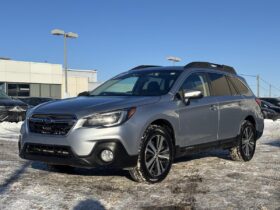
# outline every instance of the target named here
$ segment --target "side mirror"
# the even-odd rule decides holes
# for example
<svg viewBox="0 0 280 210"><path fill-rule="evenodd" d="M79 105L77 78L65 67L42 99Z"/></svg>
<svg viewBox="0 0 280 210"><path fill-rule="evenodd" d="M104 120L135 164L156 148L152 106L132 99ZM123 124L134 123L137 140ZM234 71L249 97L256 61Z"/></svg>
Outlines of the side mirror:
<svg viewBox="0 0 280 210"><path fill-rule="evenodd" d="M202 92L198 90L185 91L184 89L183 94L183 99L186 105L187 104L188 104L190 99L195 99L202 98L203 96Z"/></svg>
<svg viewBox="0 0 280 210"><path fill-rule="evenodd" d="M78 97L81 96L89 96L90 94L90 92L89 91L85 91L80 93L79 92Z"/></svg>

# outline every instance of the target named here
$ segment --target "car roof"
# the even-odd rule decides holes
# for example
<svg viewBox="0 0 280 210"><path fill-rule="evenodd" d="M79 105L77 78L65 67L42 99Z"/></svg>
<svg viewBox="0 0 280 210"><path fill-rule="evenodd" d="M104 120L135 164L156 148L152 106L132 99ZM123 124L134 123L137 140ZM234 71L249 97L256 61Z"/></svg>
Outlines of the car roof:
<svg viewBox="0 0 280 210"><path fill-rule="evenodd" d="M213 70L219 72L229 73L230 74L237 75L237 74L234 68L230 66L225 65L217 64L206 62L192 62L184 66L163 66L147 65L143 65L137 66L131 69L130 71L135 71L135 72L139 71L139 72L144 70L145 71L161 71L165 70L178 71L183 71L196 68L197 69Z"/></svg>

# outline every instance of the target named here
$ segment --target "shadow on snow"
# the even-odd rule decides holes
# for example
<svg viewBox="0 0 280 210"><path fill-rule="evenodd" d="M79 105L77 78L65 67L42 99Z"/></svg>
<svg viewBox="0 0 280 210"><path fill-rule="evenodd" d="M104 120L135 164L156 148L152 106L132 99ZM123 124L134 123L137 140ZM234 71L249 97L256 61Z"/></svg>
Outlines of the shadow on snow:
<svg viewBox="0 0 280 210"><path fill-rule="evenodd" d="M26 168L28 168L32 162L28 161L26 162L22 165L17 170L11 174L9 178L5 180L3 184L0 185L0 195L5 193L13 183L20 179L21 175L25 172Z"/></svg>

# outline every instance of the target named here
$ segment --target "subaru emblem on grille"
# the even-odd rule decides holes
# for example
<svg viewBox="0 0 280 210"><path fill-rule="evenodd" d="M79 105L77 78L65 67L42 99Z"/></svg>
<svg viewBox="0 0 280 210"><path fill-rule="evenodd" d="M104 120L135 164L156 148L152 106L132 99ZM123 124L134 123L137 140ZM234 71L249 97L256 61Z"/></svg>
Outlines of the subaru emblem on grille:
<svg viewBox="0 0 280 210"><path fill-rule="evenodd" d="M73 117L56 115L41 115L37 114L39 115L33 115L29 120L29 128L30 132L42 134L55 135L67 135L67 134L74 125L76 121Z"/></svg>
<svg viewBox="0 0 280 210"><path fill-rule="evenodd" d="M43 121L43 123L47 124L51 124L54 123L54 120L50 118L44 118Z"/></svg>

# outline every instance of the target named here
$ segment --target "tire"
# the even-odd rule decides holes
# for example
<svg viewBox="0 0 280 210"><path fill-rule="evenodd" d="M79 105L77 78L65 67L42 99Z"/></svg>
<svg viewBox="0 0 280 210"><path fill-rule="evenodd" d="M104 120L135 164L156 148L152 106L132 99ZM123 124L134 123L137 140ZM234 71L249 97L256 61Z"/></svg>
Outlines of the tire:
<svg viewBox="0 0 280 210"><path fill-rule="evenodd" d="M250 122L246 120L242 123L240 134L237 139L237 145L235 146L230 149L230 155L233 160L238 161L245 161L243 162L250 161L253 157L255 152L256 144L256 130L253 124Z"/></svg>
<svg viewBox="0 0 280 210"><path fill-rule="evenodd" d="M159 182L166 178L171 168L173 162L174 154L174 147L172 142L172 138L170 134L167 129L162 126L156 125L150 125L146 130L141 140L138 157L137 166L129 171L130 174L133 180L138 182L155 183Z"/></svg>

